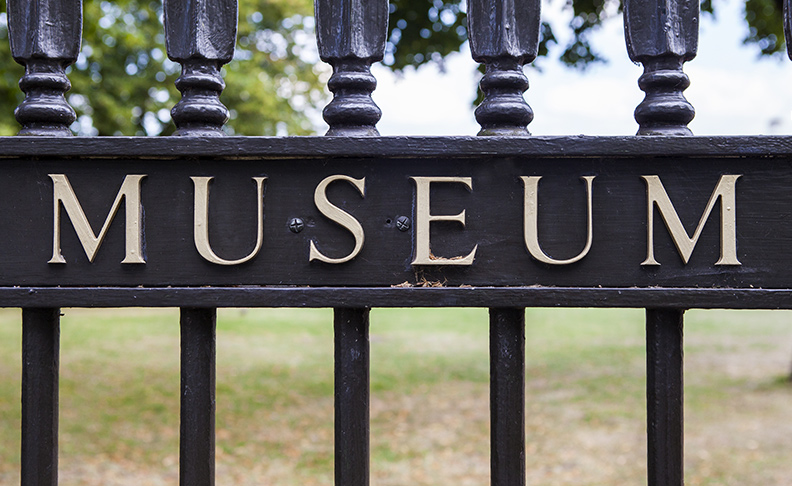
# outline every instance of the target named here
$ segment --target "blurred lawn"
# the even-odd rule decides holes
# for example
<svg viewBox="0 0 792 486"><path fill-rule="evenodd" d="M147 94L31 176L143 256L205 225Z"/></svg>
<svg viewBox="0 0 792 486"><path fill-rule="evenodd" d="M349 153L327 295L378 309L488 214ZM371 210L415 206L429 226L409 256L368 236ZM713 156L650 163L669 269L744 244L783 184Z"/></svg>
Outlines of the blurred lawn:
<svg viewBox="0 0 792 486"><path fill-rule="evenodd" d="M645 484L645 356L643 310L529 309L526 315L527 464L529 484L549 485ZM178 310L65 310L61 325L60 472L62 485L140 485L175 484L178 469L179 339ZM489 484L488 351L487 311L479 309L374 309L371 316L372 485ZM331 485L333 476L332 311L328 310L219 310L217 381L217 485ZM792 420L792 387L785 380L792 358L792 315L785 312L693 311L686 314L686 485L788 485L792 476ZM18 484L19 452L20 318L18 309L0 311L0 484Z"/></svg>

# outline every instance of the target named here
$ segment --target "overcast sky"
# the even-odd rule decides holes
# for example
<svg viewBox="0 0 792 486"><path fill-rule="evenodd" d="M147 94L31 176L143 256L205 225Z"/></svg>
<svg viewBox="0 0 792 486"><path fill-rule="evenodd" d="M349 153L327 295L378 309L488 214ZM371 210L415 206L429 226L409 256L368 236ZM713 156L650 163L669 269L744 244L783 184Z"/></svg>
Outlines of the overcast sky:
<svg viewBox="0 0 792 486"><path fill-rule="evenodd" d="M685 71L691 79L691 87L684 93L696 110L696 117L690 127L696 135L769 134L792 134L792 63L787 59L758 59L756 48L744 46L742 42L747 28L742 18L742 2L738 0L716 1L717 20L703 15L697 58L685 64ZM633 118L633 109L644 98L636 83L643 69L631 63L626 52L621 16L616 16L592 36L592 44L610 61L580 73L569 69L550 59L541 59L542 72L526 69L531 86L524 96L536 115L528 129L535 135L633 135L638 128ZM471 104L476 81L475 64L470 58L469 49L464 45L462 52L449 57L444 74L434 66L426 66L397 76L377 65L373 70L379 83L373 97L384 113L378 127L382 135L475 135L478 130ZM565 0L550 0L543 3L543 19L552 23L557 33L566 33L568 16L559 12Z"/></svg>

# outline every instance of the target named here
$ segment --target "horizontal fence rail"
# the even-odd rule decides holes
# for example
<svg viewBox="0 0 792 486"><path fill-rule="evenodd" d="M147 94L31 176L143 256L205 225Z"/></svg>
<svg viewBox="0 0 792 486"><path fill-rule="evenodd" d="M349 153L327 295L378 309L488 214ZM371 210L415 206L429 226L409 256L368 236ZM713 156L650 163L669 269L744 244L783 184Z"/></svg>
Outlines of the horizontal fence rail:
<svg viewBox="0 0 792 486"><path fill-rule="evenodd" d="M21 210L3 215L4 224L27 229L0 240L0 287L34 287L83 286L140 288L141 294L149 289L192 286L244 290L249 287L371 287L379 289L440 286L449 288L492 287L623 289L625 293L684 288L750 290L787 289L790 254L784 250L792 229L783 219L790 204L791 171L782 156L757 151L747 156L749 144L772 144L772 140L741 139L746 156L674 154L670 143L667 157L643 156L642 144L610 139L582 143L589 156L578 156L575 139L539 141L568 146L570 154L550 155L532 143L476 144L466 139L444 139L446 149L414 156L295 157L288 150L307 142L326 148L319 140L290 139L279 155L239 140L237 146L247 157L175 158L97 156L95 160L29 156L4 159L3 166L8 178L0 181L0 202L19 205ZM188 139L179 144L185 153L197 152ZM147 139L137 144L146 151Z"/></svg>
<svg viewBox="0 0 792 486"><path fill-rule="evenodd" d="M163 9L167 56L183 68L175 85L183 96L171 111L177 136L150 140L132 137L70 138L75 113L64 96L71 86L66 72L79 56L82 25L80 0L8 0L8 27L13 58L26 68L19 85L26 97L16 110L21 136L0 139L0 201L15 208L0 217L3 227L22 228L0 240L0 306L23 307L23 353L21 474L23 486L57 485L60 307L181 307L181 410L180 485L214 485L216 307L333 307L335 336L335 484L361 486L369 484L369 312L372 307L488 307L490 311L491 478L494 486L525 485L525 306L646 307L648 485L683 484L683 311L690 308L792 308L788 247L792 143L788 137L690 137L694 108L682 94L690 82L682 66L697 55L699 4L698 0L623 1L628 57L645 68L637 83L646 96L635 111L639 137L531 137L527 127L535 115L522 96L529 86L523 68L537 57L541 27L540 0L470 0L467 15L471 54L486 70L479 84L484 98L474 114L481 127L478 137L380 137L376 125L382 114L371 96L377 85L370 67L385 54L389 5L383 0L315 0L318 55L334 69L327 86L334 96L322 113L329 126L327 137L225 137L229 109L219 100L225 86L221 68L234 58L238 11L236 0L164 0Z"/></svg>

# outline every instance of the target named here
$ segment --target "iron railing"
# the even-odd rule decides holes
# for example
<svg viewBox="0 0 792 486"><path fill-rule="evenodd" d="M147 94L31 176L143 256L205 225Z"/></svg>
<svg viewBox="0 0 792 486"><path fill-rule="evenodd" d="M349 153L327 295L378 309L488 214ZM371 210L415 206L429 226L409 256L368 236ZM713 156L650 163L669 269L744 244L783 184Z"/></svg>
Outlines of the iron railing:
<svg viewBox="0 0 792 486"><path fill-rule="evenodd" d="M680 166L688 177L700 169L705 176L748 171L752 162L780 178L790 177L782 162L792 154L787 138L685 138L694 110L681 94L689 82L681 67L696 55L699 0L624 0L626 34L630 57L646 67L638 83L647 96L635 112L640 134L660 137L529 137L526 127L534 115L521 96L528 86L522 67L536 56L539 28L539 0L471 0L468 9L470 45L474 58L487 67L480 85L486 97L475 113L481 127L480 138L380 138L375 127L381 113L370 97L377 83L368 68L384 56L388 8L386 1L315 0L320 58L334 66L329 86L335 97L323 112L330 127L327 138L284 139L219 137L229 112L218 99L224 86L220 68L233 57L237 16L235 0L164 0L164 15L168 55L183 66L177 85L183 96L172 112L178 137L155 139L128 138L66 139L76 115L63 96L70 86L64 69L78 58L81 32L81 3L73 0L8 0L8 22L13 57L27 68L19 85L27 96L15 113L22 126L19 136L0 140L0 152L9 176L27 182L35 174L70 173L113 187L121 173L186 175L226 169L238 173L291 175L290 164L300 162L299 194L309 193L336 163L341 174L359 169L372 181L380 173L409 184L409 175L462 177L503 171L519 183L509 167L552 169L578 180L580 174L628 173L632 163L671 173ZM369 483L369 308L374 307L445 306L490 307L491 395L491 476L493 485L525 485L525 306L646 307L647 349L648 479L650 486L683 484L683 415L682 344L683 310L689 308L792 308L792 286L763 263L755 281L733 268L712 270L711 262L678 266L679 273L669 278L636 265L636 273L623 273L615 260L612 273L582 264L555 279L551 263L536 264L534 276L509 259L491 272L460 268L454 258L438 258L439 269L410 263L408 254L381 275L358 260L349 272L321 267L317 276L304 269L252 273L253 267L219 269L172 251L177 266L146 269L120 267L117 261L88 263L77 252L68 264L23 261L0 276L0 306L23 307L22 485L57 485L59 306L180 306L182 335L180 485L214 485L215 307L335 307L335 481L340 486L363 486ZM179 202L167 195L147 201L147 219L156 206ZM45 199L43 220L44 235L52 228L50 199ZM145 237L151 240L168 221L152 219ZM80 240L64 234L63 248L78 248ZM417 240L406 238L400 245L414 255ZM107 245L123 246L123 236L110 236ZM412 236L418 229L408 227L406 218L398 229ZM391 249L366 255L389 259ZM274 245L274 252L288 252L289 243ZM180 244L179 227L174 227L172 244ZM597 212L593 224L611 221ZM438 281L439 286L420 287L419 282ZM704 238L718 246L716 232ZM465 224L464 214L447 218ZM483 209L498 209L494 198ZM274 220L290 215L288 206ZM505 249L492 242L493 254ZM287 204L284 197L270 204ZM633 239L644 244L639 231Z"/></svg>

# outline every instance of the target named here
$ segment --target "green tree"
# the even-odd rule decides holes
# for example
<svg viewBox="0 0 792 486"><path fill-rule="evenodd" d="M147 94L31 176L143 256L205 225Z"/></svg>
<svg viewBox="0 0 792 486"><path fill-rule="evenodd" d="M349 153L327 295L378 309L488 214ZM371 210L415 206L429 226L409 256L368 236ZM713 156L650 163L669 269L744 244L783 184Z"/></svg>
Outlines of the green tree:
<svg viewBox="0 0 792 486"><path fill-rule="evenodd" d="M67 96L79 115L74 130L82 135L155 135L173 133L169 111L180 96L173 84L181 68L167 59L165 52L161 1L131 0L84 0L84 29L82 54L68 72L74 89ZM324 85L330 73L329 67L319 62L315 55L312 0L239 0L240 21L236 57L223 69L227 85L221 100L232 110L228 132L247 135L312 134L311 115L315 115L329 99ZM447 55L458 50L467 39L466 20L462 0L393 0L390 4L390 22L385 64L396 70L442 60ZM570 0L567 8L572 39L562 50L558 60L567 65L579 69L603 60L590 41L590 34L621 10L620 0ZM784 48L781 16L783 0L745 0L745 15L747 30L745 42L755 46L762 55L778 55ZM0 100L6 108L0 114L0 134L13 135L19 129L10 111L23 99L16 84L24 71L11 61L6 29L6 17L3 13L0 19L0 55L6 56L5 68L0 76ZM543 22L539 54L547 57L551 45L559 43L551 26ZM717 2L702 0L702 11L716 15ZM5 11L5 0L0 0L0 10Z"/></svg>

